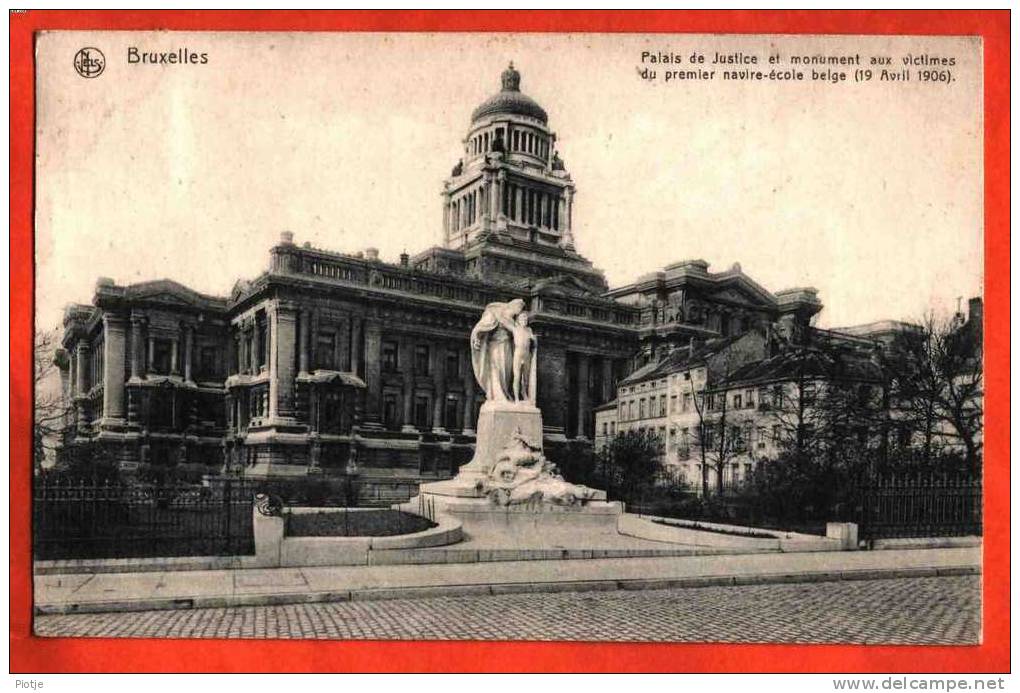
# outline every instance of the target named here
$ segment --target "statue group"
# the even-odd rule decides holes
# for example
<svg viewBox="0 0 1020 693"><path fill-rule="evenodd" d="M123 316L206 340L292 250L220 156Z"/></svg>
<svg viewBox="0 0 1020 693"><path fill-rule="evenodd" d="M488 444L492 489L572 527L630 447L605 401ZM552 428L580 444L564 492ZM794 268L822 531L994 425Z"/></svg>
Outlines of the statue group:
<svg viewBox="0 0 1020 693"><path fill-rule="evenodd" d="M535 405L536 397L537 340L529 324L529 318L523 299L515 299L505 303L499 302L489 304L471 333L472 364L477 381L484 391L488 402L514 402Z"/></svg>
<svg viewBox="0 0 1020 693"><path fill-rule="evenodd" d="M482 472L473 485L474 492L500 506L545 503L563 506L579 505L600 496L601 492L564 481L556 468L542 453L541 417L536 407L537 381L537 340L529 324L529 316L522 298L506 302L489 303L471 333L470 340L474 373L486 396L486 405L494 405L501 410L491 415L502 422L486 429L480 424L475 460L467 467ZM516 419L506 417L522 417L533 424L529 427L533 441L519 428L506 430ZM495 440L490 440L497 430L506 431Z"/></svg>

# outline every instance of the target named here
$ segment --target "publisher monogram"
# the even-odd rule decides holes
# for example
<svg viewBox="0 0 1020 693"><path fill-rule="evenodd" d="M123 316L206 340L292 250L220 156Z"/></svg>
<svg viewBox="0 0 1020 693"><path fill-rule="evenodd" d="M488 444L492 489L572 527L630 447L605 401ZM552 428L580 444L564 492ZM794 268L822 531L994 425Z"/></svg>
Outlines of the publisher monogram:
<svg viewBox="0 0 1020 693"><path fill-rule="evenodd" d="M79 75L87 79L95 78L101 75L105 69L106 60L104 55L99 49L92 47L86 47L79 50L76 54L74 60L74 66Z"/></svg>

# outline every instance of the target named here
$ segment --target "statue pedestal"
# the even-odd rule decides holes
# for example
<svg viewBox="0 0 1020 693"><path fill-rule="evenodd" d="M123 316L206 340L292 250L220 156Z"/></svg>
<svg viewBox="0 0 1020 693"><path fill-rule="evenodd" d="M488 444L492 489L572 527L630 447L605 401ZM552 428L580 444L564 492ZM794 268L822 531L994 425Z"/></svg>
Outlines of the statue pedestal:
<svg viewBox="0 0 1020 693"><path fill-rule="evenodd" d="M534 447L541 449L543 438L543 427L540 409L528 403L502 402L485 402L481 407L478 418L475 454L470 462L462 466L454 479L422 484L419 493L469 498L479 498L483 495L478 486L481 481L486 478L499 455L510 442L513 435L518 429L528 442Z"/></svg>

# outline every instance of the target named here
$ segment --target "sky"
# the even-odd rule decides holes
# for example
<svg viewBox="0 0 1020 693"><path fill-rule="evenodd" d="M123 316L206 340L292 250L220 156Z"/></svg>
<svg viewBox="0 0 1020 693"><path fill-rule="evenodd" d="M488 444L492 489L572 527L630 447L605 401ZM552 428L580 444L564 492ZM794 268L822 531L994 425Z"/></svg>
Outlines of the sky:
<svg viewBox="0 0 1020 693"><path fill-rule="evenodd" d="M227 295L236 279L253 277L268 267L269 249L287 229L297 242L348 253L374 246L388 262L442 242L441 183L458 160L473 108L499 89L499 75L511 59L522 74L521 89L545 107L563 159L575 182L574 234L577 247L616 287L680 259L703 258L718 272L738 261L746 274L772 291L795 286L815 286L825 306L817 324L830 327L888 319L918 319L929 310L954 310L957 300L982 293L981 41L964 37L719 37L688 35L276 34L53 32L38 37L36 214L37 316L40 328L58 325L65 304L90 301L98 276L123 284L169 277L204 293ZM768 54L935 54L954 57L953 83L750 83L643 80L641 51ZM205 64L128 64L130 47L146 52L191 51L208 56ZM83 79L73 69L74 54L85 45L101 49L107 68L97 79Z"/></svg>

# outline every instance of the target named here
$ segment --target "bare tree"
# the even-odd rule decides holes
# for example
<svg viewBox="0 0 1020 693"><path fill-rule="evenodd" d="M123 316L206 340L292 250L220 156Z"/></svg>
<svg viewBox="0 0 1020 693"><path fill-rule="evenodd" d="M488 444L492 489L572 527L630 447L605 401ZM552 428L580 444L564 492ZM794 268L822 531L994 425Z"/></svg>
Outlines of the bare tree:
<svg viewBox="0 0 1020 693"><path fill-rule="evenodd" d="M733 353L727 348L713 358L708 356L703 363L706 369L706 379L700 391L695 391L694 363L688 361L685 382L689 383L689 390L698 422L696 432L701 464L701 484L703 497L708 497L710 472L715 471L717 493L722 493L723 489L725 464L737 450L727 433L728 397L726 388L733 371Z"/></svg>
<svg viewBox="0 0 1020 693"><path fill-rule="evenodd" d="M897 409L914 428L921 431L925 461L929 460L942 439L955 440L963 448L967 462L975 470L979 465L982 451L983 401L983 373L981 327L971 323L961 324L960 320L928 314L921 324L920 329L902 334L896 344L900 357L896 363Z"/></svg>
<svg viewBox="0 0 1020 693"><path fill-rule="evenodd" d="M34 423L33 427L34 447L34 463L38 469L46 457L52 454L61 438L64 426L71 410L64 395L59 372L59 368L66 365L67 354L59 349L60 341L58 329L46 331L36 330L34 338L34 369L33 376L34 398Z"/></svg>

